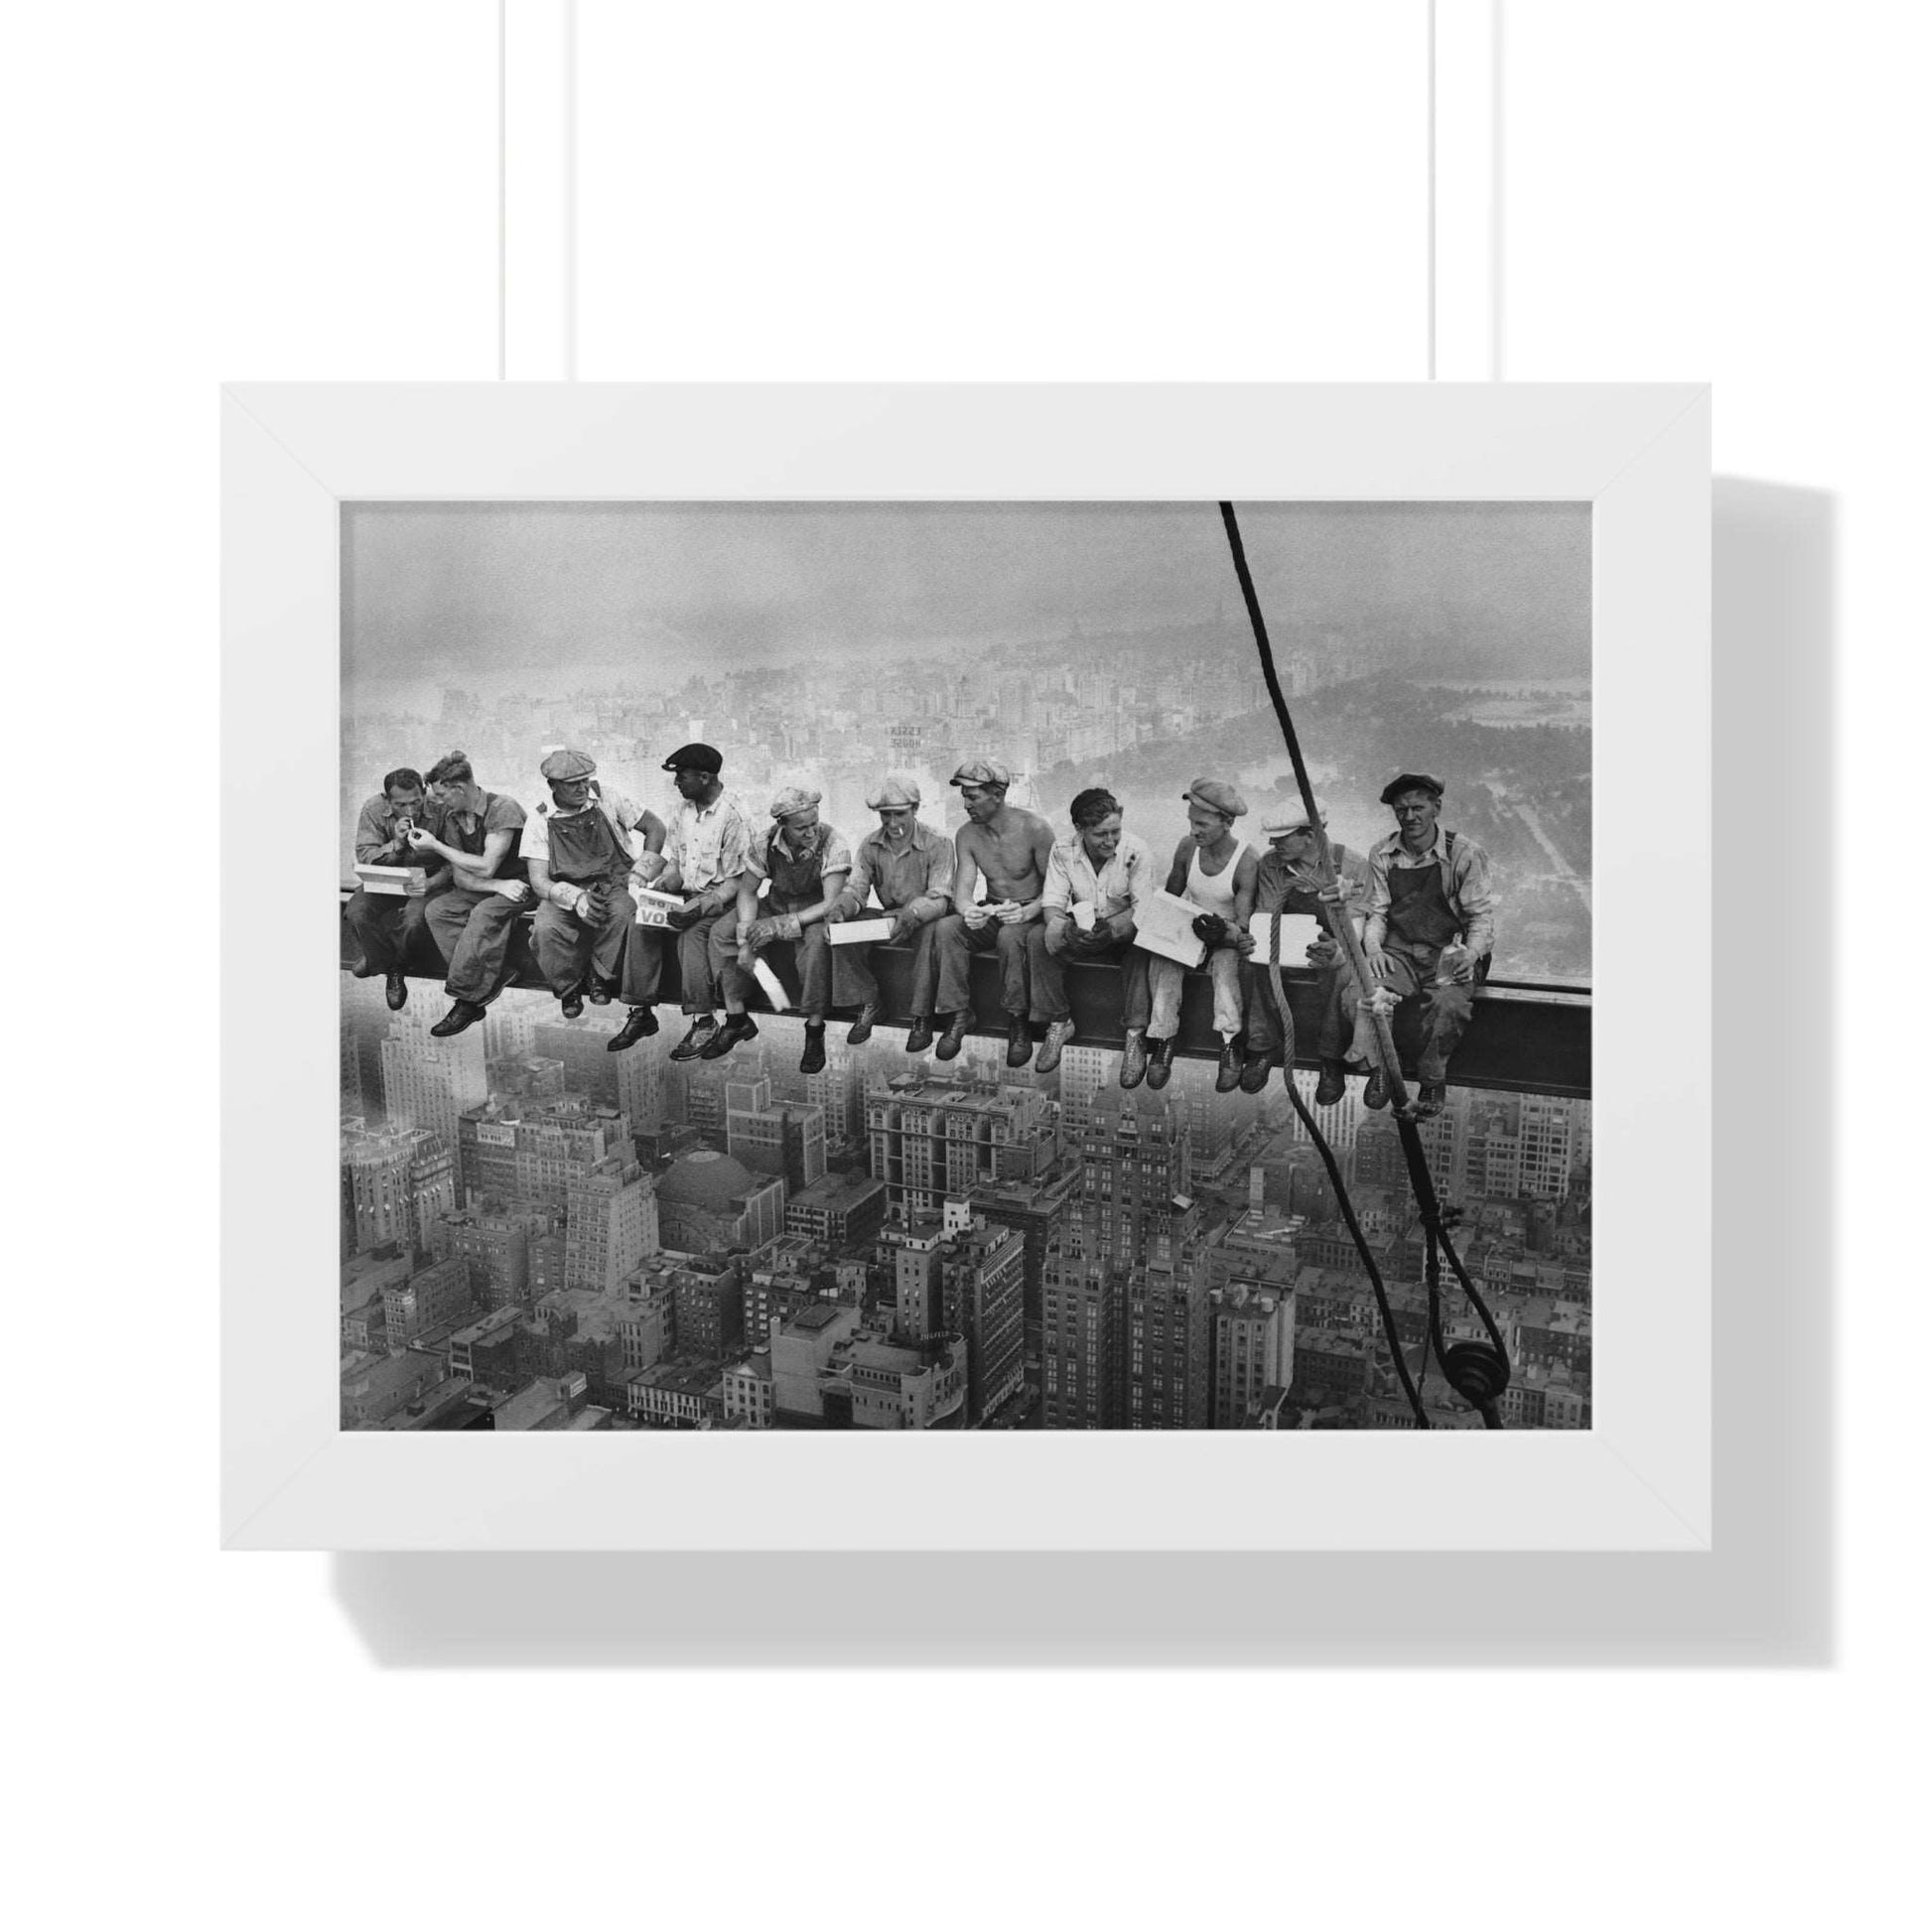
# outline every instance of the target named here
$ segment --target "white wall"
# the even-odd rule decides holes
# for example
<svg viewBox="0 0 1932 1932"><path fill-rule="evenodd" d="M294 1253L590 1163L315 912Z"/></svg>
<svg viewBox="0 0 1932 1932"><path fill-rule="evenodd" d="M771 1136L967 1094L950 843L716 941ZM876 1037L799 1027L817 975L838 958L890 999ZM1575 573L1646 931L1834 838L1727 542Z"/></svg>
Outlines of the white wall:
<svg viewBox="0 0 1932 1932"><path fill-rule="evenodd" d="M10 14L0 66L0 153L10 190L9 455L17 824L76 793L115 861L24 836L14 1083L23 1103L76 1102L79 1037L165 1097L170 1118L111 1191L135 1255L102 1252L102 1182L75 1174L15 1210L34 1339L14 1360L17 1612L36 1923L398 1924L471 1911L621 1913L620 1896L674 1924L759 1871L818 1869L881 1788L836 1706L885 1691L904 1713L956 1710L955 1687L791 1669L529 1675L522 1712L445 1649L438 1671L377 1667L391 1573L214 1550L211 1043L217 993L191 952L206 895L173 884L206 827L213 746L213 385L228 378L491 378L495 373L494 10L486 0L180 0L168 7L73 0ZM584 376L1423 376L1421 0L1082 5L644 7L581 0L577 365ZM1875 1030L1845 1055L1841 1353L1814 1358L1842 1395L1835 1663L1798 1669L1679 1668L1668 1636L1608 1667L1495 1670L1471 1633L1449 1648L1464 1667L1132 1676L1076 1670L983 1685L952 1743L906 1729L906 1768L1010 1817L1011 1867L983 1866L978 1897L932 1897L926 1840L873 1847L873 1877L934 1924L1039 1921L1220 1923L1238 1911L1457 1924L1865 1923L1901 1876L1917 1524L1916 1304L1893 1305L1918 1239L1899 1095L1923 1076ZM1892 870L1918 846L1881 794L1910 772L1923 715L1923 225L1925 16L1902 6L1509 0L1504 342L1509 377L1714 377L1719 471L1833 492L1843 593L1841 902L1887 932ZM1783 907L1718 947L1741 976L1768 943L1862 972L1810 876L1787 942ZM1298 1611L1218 1575L1230 1645L1254 1656ZM1762 772L1763 840L1822 814L1816 767ZM1799 1066L1831 1050L1825 1013L1801 1008L1761 1050ZM495 1780L487 1887L475 1889L479 1749L527 1775ZM825 1714L803 1754L776 1762L760 1742L809 1705ZM1275 1817L1283 1837L1264 1857L1211 1855L1231 1824L1243 1842ZM621 1650L624 1628L588 1615L586 1655ZM884 1640L859 1629L820 1656L864 1661ZM690 1620L721 1632L736 1605L729 1586ZM1444 1882L1470 1847L1489 1853L1460 1890Z"/></svg>

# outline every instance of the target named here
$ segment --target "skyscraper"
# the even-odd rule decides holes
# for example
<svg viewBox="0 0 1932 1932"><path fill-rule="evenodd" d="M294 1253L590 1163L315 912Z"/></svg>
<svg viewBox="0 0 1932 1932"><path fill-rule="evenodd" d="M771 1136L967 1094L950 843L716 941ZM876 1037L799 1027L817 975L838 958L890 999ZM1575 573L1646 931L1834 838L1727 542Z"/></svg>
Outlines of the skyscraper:
<svg viewBox="0 0 1932 1932"><path fill-rule="evenodd" d="M449 1038L433 1038L428 1031L448 1002L421 998L392 1019L388 1035L381 1044L382 1088L389 1126L423 1128L439 1135L449 1148L459 1146L458 1120L466 1110L482 1105L488 1097L484 1040L478 1028Z"/></svg>
<svg viewBox="0 0 1932 1932"><path fill-rule="evenodd" d="M1293 1381L1295 1297L1257 1283L1239 1282L1209 1292L1213 1366L1209 1425L1216 1429L1242 1429L1265 1387L1287 1389Z"/></svg>
<svg viewBox="0 0 1932 1932"><path fill-rule="evenodd" d="M357 1252L392 1243L409 1252L441 1246L440 1219L455 1207L455 1166L451 1148L439 1135L423 1128L397 1127L379 1130L351 1129L341 1137L345 1210L352 1228L352 1251Z"/></svg>
<svg viewBox="0 0 1932 1932"><path fill-rule="evenodd" d="M976 1425L1020 1389L1024 1380L1024 1317L1025 1240L1019 1230L991 1224L966 1203L950 1201L945 1206L944 1237L939 1249L939 1328L965 1337L967 1348L967 1421Z"/></svg>
<svg viewBox="0 0 1932 1932"><path fill-rule="evenodd" d="M1021 1089L992 1090L984 1086L908 1075L893 1079L885 1091L867 1095L869 1166L874 1176L887 1182L893 1220L901 1223L937 1215L945 1198L965 1198L984 1183L1034 1180L1049 1169L1060 1147L1056 1121L1049 1103L1038 1092Z"/></svg>
<svg viewBox="0 0 1932 1932"><path fill-rule="evenodd" d="M729 1080L725 1089L727 1152L752 1170L784 1177L789 1194L800 1192L825 1174L825 1117L821 1107L791 1102L773 1102L768 1077Z"/></svg>

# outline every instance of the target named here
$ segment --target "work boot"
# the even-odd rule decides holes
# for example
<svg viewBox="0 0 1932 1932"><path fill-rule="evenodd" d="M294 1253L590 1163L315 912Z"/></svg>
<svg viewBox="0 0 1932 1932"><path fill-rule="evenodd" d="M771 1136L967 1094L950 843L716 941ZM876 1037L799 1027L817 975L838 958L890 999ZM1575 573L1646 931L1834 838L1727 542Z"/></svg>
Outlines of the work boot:
<svg viewBox="0 0 1932 1932"><path fill-rule="evenodd" d="M1419 1095L1415 1104L1414 1114L1417 1119L1427 1119L1439 1116L1444 1110L1446 1103L1446 1082L1425 1080L1421 1082Z"/></svg>
<svg viewBox="0 0 1932 1932"><path fill-rule="evenodd" d="M1345 1096L1347 1069L1343 1060L1323 1059L1320 1063L1320 1072L1313 1096L1315 1106L1329 1106L1338 1102Z"/></svg>
<svg viewBox="0 0 1932 1932"><path fill-rule="evenodd" d="M407 1003L408 989L406 977L400 969L387 972L385 986L385 997L388 1010L401 1011Z"/></svg>
<svg viewBox="0 0 1932 1932"><path fill-rule="evenodd" d="M1059 1063L1063 1046L1071 1040L1076 1030L1074 1021L1070 1017L1049 1023L1044 1039L1034 1062L1035 1071L1045 1072L1053 1070Z"/></svg>
<svg viewBox="0 0 1932 1932"><path fill-rule="evenodd" d="M607 1051L613 1052L625 1050L641 1038L654 1035L659 1031L659 1025L652 1006L635 1006L630 1009L624 1026L607 1041Z"/></svg>
<svg viewBox="0 0 1932 1932"><path fill-rule="evenodd" d="M966 1036L970 1023L970 1015L962 1012L949 1017L947 1025L934 1049L935 1058L948 1062L958 1056Z"/></svg>
<svg viewBox="0 0 1932 1932"><path fill-rule="evenodd" d="M1380 1110L1389 1106L1390 1090L1385 1071L1379 1065L1369 1068L1363 1096L1364 1105L1371 1110Z"/></svg>
<svg viewBox="0 0 1932 1932"><path fill-rule="evenodd" d="M1169 1037L1151 1041L1146 1083L1150 1089L1159 1090L1167 1086L1171 1077L1175 1047L1174 1038Z"/></svg>
<svg viewBox="0 0 1932 1932"><path fill-rule="evenodd" d="M863 1044L869 1039L873 1032L878 1012L877 1003L866 1003L862 1007L847 1036L847 1043L854 1045Z"/></svg>
<svg viewBox="0 0 1932 1932"><path fill-rule="evenodd" d="M351 977L362 979L373 977L381 970L375 966L364 955L350 970Z"/></svg>
<svg viewBox="0 0 1932 1932"><path fill-rule="evenodd" d="M1149 1065L1148 1052L1144 1029L1134 1029L1127 1033L1119 1070L1119 1086L1124 1089L1131 1089L1139 1086L1147 1075Z"/></svg>
<svg viewBox="0 0 1932 1932"><path fill-rule="evenodd" d="M922 1053L932 1045L933 1034L930 1015L916 1014L912 1017L905 1043L905 1051L909 1053Z"/></svg>
<svg viewBox="0 0 1932 1932"><path fill-rule="evenodd" d="M560 1005L562 1016L567 1020L575 1020L583 1014L585 1004L582 986L574 986L560 997Z"/></svg>
<svg viewBox="0 0 1932 1932"><path fill-rule="evenodd" d="M1008 1040L1006 1063L1011 1068L1025 1067L1034 1055L1034 1044L1026 1017L1022 1015L1013 1015L1009 1018Z"/></svg>
<svg viewBox="0 0 1932 1932"><path fill-rule="evenodd" d="M1234 1090L1239 1083L1243 1056L1237 1040L1232 1038L1225 1041L1219 1055L1215 1087L1216 1093L1226 1093Z"/></svg>
<svg viewBox="0 0 1932 1932"><path fill-rule="evenodd" d="M458 1035L486 1017L485 1006L458 998L445 1018L429 1029L430 1035L437 1037L448 1037Z"/></svg>
<svg viewBox="0 0 1932 1932"><path fill-rule="evenodd" d="M699 1058L718 1031L718 1023L713 1016L706 1014L697 1017L683 1039L670 1051L669 1058L674 1061L689 1061Z"/></svg>
<svg viewBox="0 0 1932 1932"><path fill-rule="evenodd" d="M699 1057L708 1060L722 1058L742 1041L757 1037L759 1030L748 1014L728 1014L723 1025L717 1029L701 1049Z"/></svg>
<svg viewBox="0 0 1932 1932"><path fill-rule="evenodd" d="M799 1065L799 1072L809 1074L823 1070L826 1064L826 1025L823 1021L816 1023L807 1023L805 1031L805 1044Z"/></svg>
<svg viewBox="0 0 1932 1932"><path fill-rule="evenodd" d="M613 989L600 979L593 975L584 990L590 1005L602 1007L612 1003Z"/></svg>
<svg viewBox="0 0 1932 1932"><path fill-rule="evenodd" d="M1258 1094L1266 1088L1272 1065L1271 1057L1264 1053L1250 1053L1243 1059L1238 1082L1241 1091L1250 1094Z"/></svg>

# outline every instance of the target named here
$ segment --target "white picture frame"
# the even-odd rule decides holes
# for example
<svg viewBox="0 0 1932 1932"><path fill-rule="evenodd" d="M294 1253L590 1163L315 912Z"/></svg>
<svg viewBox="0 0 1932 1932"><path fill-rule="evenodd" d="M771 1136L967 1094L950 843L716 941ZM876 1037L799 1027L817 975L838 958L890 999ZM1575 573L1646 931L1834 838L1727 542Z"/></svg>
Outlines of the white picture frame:
<svg viewBox="0 0 1932 1932"><path fill-rule="evenodd" d="M237 385L223 391L222 1541L233 1549L797 1551L1702 1551L1711 1548L1710 392L1703 385ZM1592 504L1594 683L1594 1426L1589 1432L939 1434L879 1442L861 1434L403 1434L340 1430L335 1218L338 968L336 873L341 506L369 500L1199 500L1208 515L1219 500L1568 500ZM260 886L313 877L313 894Z"/></svg>

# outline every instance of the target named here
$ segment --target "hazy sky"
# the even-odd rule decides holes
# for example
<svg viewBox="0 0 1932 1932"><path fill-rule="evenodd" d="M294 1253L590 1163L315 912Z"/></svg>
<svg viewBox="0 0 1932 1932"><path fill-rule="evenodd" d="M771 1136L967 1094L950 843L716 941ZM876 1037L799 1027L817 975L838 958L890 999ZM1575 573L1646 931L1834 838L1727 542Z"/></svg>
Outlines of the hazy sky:
<svg viewBox="0 0 1932 1932"><path fill-rule="evenodd" d="M528 682L532 669L653 672L675 680L726 657L736 662L1061 634L1076 622L1092 633L1242 617L1238 590L1216 504L709 505L361 504L345 508L345 691ZM1589 510L1587 504L1264 504L1236 506L1266 616L1278 645L1292 649L1297 625L1363 627L1433 615L1518 660L1524 674L1583 677L1588 670Z"/></svg>

